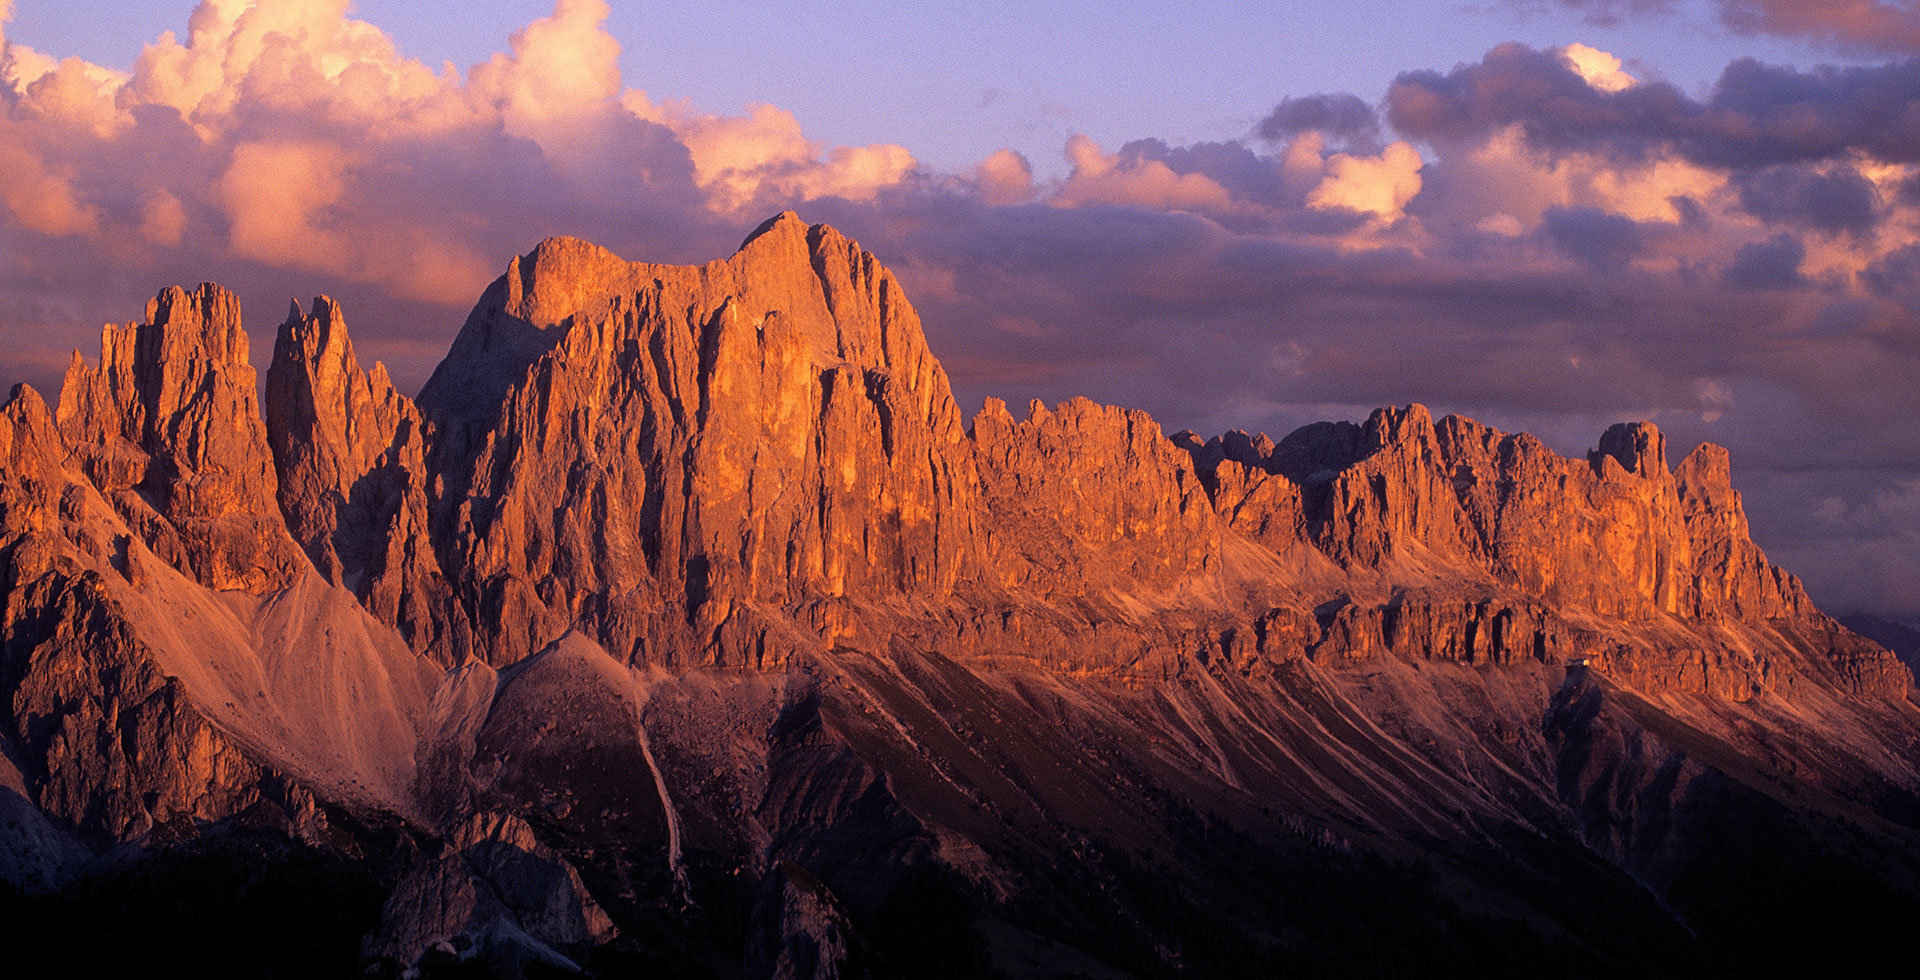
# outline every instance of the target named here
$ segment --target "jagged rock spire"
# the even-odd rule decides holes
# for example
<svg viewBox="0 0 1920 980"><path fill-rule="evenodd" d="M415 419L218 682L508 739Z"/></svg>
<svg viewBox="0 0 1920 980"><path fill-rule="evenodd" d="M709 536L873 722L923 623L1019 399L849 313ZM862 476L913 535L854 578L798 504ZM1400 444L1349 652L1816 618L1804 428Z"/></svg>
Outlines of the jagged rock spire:
<svg viewBox="0 0 1920 980"><path fill-rule="evenodd" d="M99 363L89 367L76 351L62 390L57 418L70 448L97 485L153 550L214 588L264 592L286 585L300 563L283 529L277 504L277 482L259 409L237 295L207 282L191 292L171 286L148 304L145 321L104 328Z"/></svg>

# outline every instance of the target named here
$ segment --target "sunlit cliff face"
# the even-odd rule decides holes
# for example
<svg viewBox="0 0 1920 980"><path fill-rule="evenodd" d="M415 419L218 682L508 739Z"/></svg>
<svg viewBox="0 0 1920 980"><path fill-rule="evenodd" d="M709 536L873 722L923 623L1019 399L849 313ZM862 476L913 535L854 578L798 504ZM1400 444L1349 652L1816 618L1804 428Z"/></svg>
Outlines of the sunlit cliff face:
<svg viewBox="0 0 1920 980"><path fill-rule="evenodd" d="M1112 146L1075 134L1052 162L1001 149L960 173L932 169L901 145L830 146L809 138L776 89L733 116L625 84L600 0L566 0L507 39L505 50L467 67L425 65L339 0L209 0L122 71L11 43L0 56L0 236L7 257L0 273L0 377L49 382L67 355L159 281L221 279L265 309L322 288L359 309L363 345L392 364L402 388L417 386L497 262L551 233L580 234L625 252L686 261L721 252L757 216L800 204L894 257L965 400L1081 394L1151 409L1175 427L1288 429L1302 421L1416 399L1538 432L1567 453L1616 417L1655 417L1681 442L1724 442L1742 463L1758 535L1828 603L1918 616L1920 439L1909 425L1920 367L1920 220L1913 171L1920 140L1903 108L1920 90L1920 71L1903 62L1808 71L1736 60L1709 92L1682 92L1624 51L1503 45L1451 68L1384 77L1385 99L1285 93L1244 138L1182 144L1151 136ZM1901 50L1912 26L1877 4L1723 3L1731 29ZM1663 5L1590 3L1596 16L1659 16Z"/></svg>

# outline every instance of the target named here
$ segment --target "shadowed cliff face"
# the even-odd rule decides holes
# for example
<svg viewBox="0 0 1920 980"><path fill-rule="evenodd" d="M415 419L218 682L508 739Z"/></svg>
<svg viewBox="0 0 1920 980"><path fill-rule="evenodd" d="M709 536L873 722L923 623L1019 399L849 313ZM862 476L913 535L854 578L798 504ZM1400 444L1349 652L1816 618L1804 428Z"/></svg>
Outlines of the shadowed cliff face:
<svg viewBox="0 0 1920 980"><path fill-rule="evenodd" d="M377 868L384 909L359 954L391 970L481 958L498 965L755 976L1258 975L1275 967L1370 976L1437 964L1500 974L1552 955L1654 975L1769 962L1782 940L1742 925L1819 912L1809 885L1830 873L1872 892L1882 910L1920 909L1920 719L1900 662L1826 617L1751 542L1725 450L1702 445L1670 470L1663 436L1646 422L1615 425L1585 460L1418 404L1288 434L1166 437L1148 415L1076 400L1016 417L995 400L967 424L894 276L844 235L784 214L759 227L730 259L692 268L633 263L577 239L543 241L488 289L417 402L356 356L343 311L324 296L280 325L260 409L235 299L215 286L162 292L143 323L108 329L98 365L77 358L55 412L26 388L0 409L0 695L4 695L5 791L21 799L5 877L42 888L112 888L89 852L120 841L208 856L251 833ZM1735 842L1827 849L1833 860L1774 866L1775 897L1731 900Z"/></svg>

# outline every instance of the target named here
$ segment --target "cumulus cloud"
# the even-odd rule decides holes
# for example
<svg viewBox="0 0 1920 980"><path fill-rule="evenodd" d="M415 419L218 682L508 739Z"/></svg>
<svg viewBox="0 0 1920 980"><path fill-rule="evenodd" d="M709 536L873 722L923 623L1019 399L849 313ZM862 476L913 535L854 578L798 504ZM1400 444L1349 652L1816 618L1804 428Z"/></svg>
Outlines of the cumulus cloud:
<svg viewBox="0 0 1920 980"><path fill-rule="evenodd" d="M1031 199L1035 192L1033 172L1030 162L1021 154L1009 149L999 149L978 166L976 174L980 197L989 204L1006 205L1023 203Z"/></svg>
<svg viewBox="0 0 1920 980"><path fill-rule="evenodd" d="M1259 137L1270 142L1286 141L1304 132L1312 131L1349 141L1370 141L1379 135L1379 120L1373 108L1352 93L1323 93L1299 98L1285 97L1255 129Z"/></svg>
<svg viewBox="0 0 1920 980"><path fill-rule="evenodd" d="M618 42L603 28L609 7L601 0L564 0L507 39L506 49L462 72L406 57L380 28L350 16L349 0L207 0L193 9L184 38L169 31L145 47L128 73L7 43L0 58L6 114L0 120L0 200L9 240L24 234L63 239L118 262L165 265L164 253L137 254L131 244L286 270L314 272L400 297L449 304L467 303L506 255L548 231L648 225L664 235L741 208L777 208L828 195L865 199L917 172L912 155L899 146L829 147L805 139L791 115L767 105L730 118L654 104L621 86Z"/></svg>
<svg viewBox="0 0 1920 980"><path fill-rule="evenodd" d="M1629 218L1594 208L1551 208L1546 212L1542 225L1543 232L1561 251L1588 264L1599 272L1617 272L1625 268L1644 248L1644 239L1639 225Z"/></svg>
<svg viewBox="0 0 1920 980"><path fill-rule="evenodd" d="M604 0L557 0L553 13L526 26L510 37L511 53L498 53L469 72L468 81L475 95L496 107L506 133L534 140L548 150L592 124L612 109L612 100L620 94L619 43L601 27L610 10Z"/></svg>
<svg viewBox="0 0 1920 980"><path fill-rule="evenodd" d="M50 164L35 156L27 145L0 145L0 198L15 223L28 230L50 235L74 235L97 229L99 217L96 209L78 199L72 172L57 164Z"/></svg>
<svg viewBox="0 0 1920 980"><path fill-rule="evenodd" d="M142 218L139 228L139 235L151 244L162 246L177 246L183 237L187 226L188 217L183 204L177 197L163 188L158 188L148 194L142 206Z"/></svg>
<svg viewBox="0 0 1920 980"><path fill-rule="evenodd" d="M1883 255L1860 273L1860 279L1875 295L1899 302L1912 311L1920 314L1920 245L1907 245Z"/></svg>
<svg viewBox="0 0 1920 980"><path fill-rule="evenodd" d="M700 185L710 195L708 203L716 211L735 213L762 210L782 202L829 196L868 201L884 188L897 185L918 169L917 161L906 148L889 144L824 149L804 135L796 116L771 104L756 104L740 117L701 113L684 102L653 103L643 92L629 91L621 103L637 117L664 125L687 147Z"/></svg>
<svg viewBox="0 0 1920 980"><path fill-rule="evenodd" d="M1609 53L1581 43L1573 43L1561 49L1561 55L1571 69L1593 88L1602 92L1614 93L1632 87L1638 80L1624 71L1621 59Z"/></svg>
<svg viewBox="0 0 1920 980"><path fill-rule="evenodd" d="M1368 158L1338 153L1327 160L1327 176L1307 197L1309 207L1320 209L1342 208L1373 215L1388 221L1396 220L1404 214L1404 208L1420 191L1422 161L1417 151L1407 142L1401 141L1389 146L1378 156Z"/></svg>
<svg viewBox="0 0 1920 980"><path fill-rule="evenodd" d="M231 165L215 186L216 196L230 217L229 240L236 254L273 264L296 265L337 272L347 256L346 242L330 231L315 226L315 211L338 202L344 190L345 161L335 147L318 144L248 142L234 147Z"/></svg>
<svg viewBox="0 0 1920 980"><path fill-rule="evenodd" d="M1830 233L1868 234L1875 228L1879 215L1878 194L1873 183L1849 166L1820 171L1796 167L1777 167L1740 176L1737 181L1740 204L1747 212L1766 221L1795 225Z"/></svg>
<svg viewBox="0 0 1920 980"><path fill-rule="evenodd" d="M1920 60L1847 67L1821 66L1804 72L1743 57L1726 67L1705 101L1693 99L1664 82L1643 82L1613 92L1594 87L1558 54L1505 43L1476 63L1441 72L1426 70L1402 73L1390 87L1386 102L1388 120L1401 131L1421 139L1471 142L1508 125L1520 125L1535 144L1558 150L1602 151L1628 157L1668 148L1691 162L1714 167L1746 168L1847 158L1855 153L1888 162L1920 163L1920 116L1906 107L1920 95Z"/></svg>
<svg viewBox="0 0 1920 980"><path fill-rule="evenodd" d="M1050 201L1057 206L1073 207L1093 204L1200 212L1224 212L1234 209L1232 194L1221 184L1200 172L1178 173L1162 161L1136 155L1126 157L1107 152L1083 134L1074 134L1066 144L1065 155L1072 168L1067 179Z"/></svg>

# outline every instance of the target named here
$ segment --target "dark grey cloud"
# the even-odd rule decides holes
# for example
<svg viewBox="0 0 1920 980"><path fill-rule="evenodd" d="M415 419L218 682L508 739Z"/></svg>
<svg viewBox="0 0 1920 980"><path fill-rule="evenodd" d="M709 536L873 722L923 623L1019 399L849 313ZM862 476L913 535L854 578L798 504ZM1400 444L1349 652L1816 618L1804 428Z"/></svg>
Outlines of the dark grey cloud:
<svg viewBox="0 0 1920 980"><path fill-rule="evenodd" d="M1718 0L1721 21L1740 33L1802 38L1850 51L1897 52L1920 50L1920 11L1911 0Z"/></svg>
<svg viewBox="0 0 1920 980"><path fill-rule="evenodd" d="M1549 208L1543 217L1542 232L1561 251L1586 263L1597 272L1618 272L1641 252L1646 243L1639 225L1631 219L1591 207Z"/></svg>
<svg viewBox="0 0 1920 980"><path fill-rule="evenodd" d="M1273 160L1238 142L1208 142L1174 146L1161 139L1151 138L1129 141L1116 153L1123 163L1145 160L1159 161L1178 174L1200 173L1225 187L1237 198L1265 205L1298 207L1304 195L1304 188L1289 188Z"/></svg>
<svg viewBox="0 0 1920 980"><path fill-rule="evenodd" d="M1720 22L1737 33L1800 39L1851 53L1896 53L1920 50L1920 7L1911 0L1716 0L1714 6ZM1578 11L1589 24L1611 26L1675 12L1681 6L1674 0L1508 0L1506 5L1524 13L1559 8Z"/></svg>
<svg viewBox="0 0 1920 980"><path fill-rule="evenodd" d="M1871 234L1879 218L1878 194L1871 182L1851 167L1823 173L1799 167L1776 167L1735 177L1741 208L1762 220L1830 233Z"/></svg>
<svg viewBox="0 0 1920 980"><path fill-rule="evenodd" d="M1377 139L1380 131L1379 120L1374 108L1355 95L1343 92L1284 98L1256 128L1255 132L1262 139L1276 142L1290 139L1302 132L1310 130L1321 132L1332 138L1344 141L1371 141Z"/></svg>
<svg viewBox="0 0 1920 980"><path fill-rule="evenodd" d="M1908 245L1893 251L1882 257L1862 272L1860 278L1874 294L1900 303L1911 310L1920 311L1920 245Z"/></svg>
<svg viewBox="0 0 1920 980"><path fill-rule="evenodd" d="M1733 261L1724 274L1727 282L1735 287L1784 289L1802 285L1805 281L1800 271L1806 252L1804 244L1791 234L1782 233L1768 240L1743 244L1737 250Z"/></svg>
<svg viewBox="0 0 1920 980"><path fill-rule="evenodd" d="M1706 101L1691 99L1666 82L1645 82L1614 93L1592 88L1554 52L1503 43L1478 62L1443 72L1426 70L1403 73L1391 84L1386 101L1386 118L1395 129L1414 137L1442 143L1475 141L1507 125L1520 125L1534 145L1553 151L1584 150L1637 159L1668 149L1695 163L1711 167L1743 169L1844 158L1856 152L1887 162L1920 163L1920 58L1873 66L1819 67L1804 72L1743 57L1726 67Z"/></svg>

